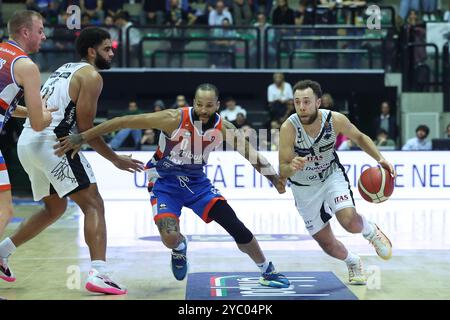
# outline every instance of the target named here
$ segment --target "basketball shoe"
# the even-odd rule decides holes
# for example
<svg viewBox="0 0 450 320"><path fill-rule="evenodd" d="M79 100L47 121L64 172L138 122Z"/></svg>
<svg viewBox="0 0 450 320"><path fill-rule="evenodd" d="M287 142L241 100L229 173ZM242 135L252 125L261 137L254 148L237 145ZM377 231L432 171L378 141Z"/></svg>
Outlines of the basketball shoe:
<svg viewBox="0 0 450 320"><path fill-rule="evenodd" d="M100 274L96 269L91 269L88 276L87 282L85 287L88 291L98 293L108 294L115 295L122 295L127 293L127 289L113 281L107 274Z"/></svg>
<svg viewBox="0 0 450 320"><path fill-rule="evenodd" d="M7 262L8 262L6 258L0 258L0 278L8 282L12 282L16 281L16 279L10 268L8 266Z"/></svg>
<svg viewBox="0 0 450 320"><path fill-rule="evenodd" d="M373 231L369 235L365 235L364 238L366 238L374 247L377 253L382 259L387 260L391 258L392 254L392 245L390 241L387 237L380 229L375 223L369 222L373 227Z"/></svg>
<svg viewBox="0 0 450 320"><path fill-rule="evenodd" d="M357 263L351 263L347 264L347 266L349 273L349 283L352 285L365 285L367 280L364 270L363 264L361 259L359 258Z"/></svg>
<svg viewBox="0 0 450 320"><path fill-rule="evenodd" d="M289 280L282 274L277 272L274 267L272 263L273 262L269 262L269 265L266 271L263 273L261 275L259 282L261 285L266 286L278 288L287 288L291 285L290 284Z"/></svg>
<svg viewBox="0 0 450 320"><path fill-rule="evenodd" d="M177 250L173 249L171 255L171 262L172 270L173 274L177 280L182 281L186 276L188 268L187 257L187 242L185 237L183 241L185 248L182 250Z"/></svg>

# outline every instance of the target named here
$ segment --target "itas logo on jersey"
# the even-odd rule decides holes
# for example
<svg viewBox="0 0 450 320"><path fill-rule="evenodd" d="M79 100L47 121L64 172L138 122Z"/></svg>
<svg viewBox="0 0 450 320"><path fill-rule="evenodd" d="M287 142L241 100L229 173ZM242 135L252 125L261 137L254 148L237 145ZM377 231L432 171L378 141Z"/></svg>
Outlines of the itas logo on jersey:
<svg viewBox="0 0 450 320"><path fill-rule="evenodd" d="M336 205L337 204L341 202L344 201L345 201L349 199L348 196L349 195L340 195L342 196L335 197L334 201Z"/></svg>
<svg viewBox="0 0 450 320"><path fill-rule="evenodd" d="M0 69L2 69L4 65L5 63L6 65L6 60L0 58Z"/></svg>
<svg viewBox="0 0 450 320"><path fill-rule="evenodd" d="M322 160L323 160L323 156L321 155L315 155L313 156L311 155L306 157L306 161L311 162L316 162Z"/></svg>

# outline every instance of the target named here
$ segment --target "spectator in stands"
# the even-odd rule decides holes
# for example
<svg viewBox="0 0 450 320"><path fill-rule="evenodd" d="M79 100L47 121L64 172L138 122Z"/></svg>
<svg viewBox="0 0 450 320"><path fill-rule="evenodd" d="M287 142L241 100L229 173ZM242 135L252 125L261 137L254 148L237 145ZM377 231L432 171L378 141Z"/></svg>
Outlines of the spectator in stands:
<svg viewBox="0 0 450 320"><path fill-rule="evenodd" d="M289 7L288 2L287 0L277 0L277 6L273 12L272 17L272 24L275 25L294 25L295 23L295 15L294 10Z"/></svg>
<svg viewBox="0 0 450 320"><path fill-rule="evenodd" d="M165 24L169 26L174 26L176 27L186 25L191 25L195 24L196 16L191 12L189 7L185 9L180 6L180 0L170 0L170 5L166 13L165 20Z"/></svg>
<svg viewBox="0 0 450 320"><path fill-rule="evenodd" d="M151 129L146 129L143 134L140 142L141 146L141 149L144 149L144 146L153 146L157 144L156 135L155 130Z"/></svg>
<svg viewBox="0 0 450 320"><path fill-rule="evenodd" d="M189 104L188 104L184 95L177 95L176 100L173 106L174 109L180 108L189 107Z"/></svg>
<svg viewBox="0 0 450 320"><path fill-rule="evenodd" d="M215 5L215 9L211 10L209 14L208 25L213 26L222 26L223 24L223 19L228 19L229 23L229 24L233 24L233 20L231 14L225 7L224 1L220 0L218 0Z"/></svg>
<svg viewBox="0 0 450 320"><path fill-rule="evenodd" d="M40 12L40 9L36 2L36 0L26 0L25 5L26 3L26 9L29 10Z"/></svg>
<svg viewBox="0 0 450 320"><path fill-rule="evenodd" d="M155 101L153 105L153 112L157 112L165 109L165 105L163 101L159 99Z"/></svg>
<svg viewBox="0 0 450 320"><path fill-rule="evenodd" d="M444 134L443 138L445 138L450 139L450 124L448 124L446 128L446 132Z"/></svg>
<svg viewBox="0 0 450 320"><path fill-rule="evenodd" d="M312 25L314 21L313 21L314 14L313 16L314 6L313 8L314 3L308 0L300 0L298 9L294 12L295 20L295 24L298 25Z"/></svg>
<svg viewBox="0 0 450 320"><path fill-rule="evenodd" d="M232 6L232 12L234 20L234 24L238 26L249 26L253 18L253 14L250 7L249 0L234 0Z"/></svg>
<svg viewBox="0 0 450 320"><path fill-rule="evenodd" d="M407 37L406 41L418 44L426 44L426 31L424 23L421 21L417 11L413 10L410 10L407 18L405 26L404 24L405 33ZM414 64L418 64L425 61L427 58L426 47L414 47Z"/></svg>
<svg viewBox="0 0 450 320"><path fill-rule="evenodd" d="M133 23L130 20L128 11L121 11L115 15L115 20L114 22L116 26L121 29L121 37L122 55L123 65L125 66L126 57L127 53L130 57L131 65L137 65L137 61L139 46L139 44L141 37L139 30L133 27ZM129 33L129 47L127 51L126 41L127 29L132 28Z"/></svg>
<svg viewBox="0 0 450 320"><path fill-rule="evenodd" d="M120 41L119 37L119 33L117 29L114 24L114 19L112 16L108 15L109 16L106 16L103 23L106 27L106 29L110 34L113 48L116 49L117 49L119 41Z"/></svg>
<svg viewBox="0 0 450 320"><path fill-rule="evenodd" d="M235 99L232 97L228 97L224 100L225 106L226 108L222 111L220 113L221 117L225 119L230 122L232 122L236 120L238 114L240 113L244 115L245 118L247 115L247 111L239 105L237 105Z"/></svg>
<svg viewBox="0 0 450 320"><path fill-rule="evenodd" d="M110 142L110 145L112 149L116 150L121 147L127 138L131 135L134 141L134 147L139 150L142 136L142 129L132 129L126 128L120 130L114 137ZM135 115L140 114L143 112L138 108L137 101L131 100L128 105L128 111L122 115Z"/></svg>
<svg viewBox="0 0 450 320"><path fill-rule="evenodd" d="M406 143L402 148L402 150L412 151L431 150L432 150L432 145L431 141L427 140L427 138L429 134L429 127L425 125L419 125L416 129L416 137L409 139Z"/></svg>
<svg viewBox="0 0 450 320"><path fill-rule="evenodd" d="M103 0L80 0L80 5L82 12L83 13L87 14L91 20L98 22L99 21L103 21L104 19L104 13L102 9L103 5Z"/></svg>
<svg viewBox="0 0 450 320"><path fill-rule="evenodd" d="M115 15L120 13L123 9L123 6L126 1L127 0L103 0L103 8L105 17L107 15L115 16Z"/></svg>
<svg viewBox="0 0 450 320"><path fill-rule="evenodd" d="M449 1L448 8L445 12L443 16L443 22L449 22L450 24L450 3Z"/></svg>
<svg viewBox="0 0 450 320"><path fill-rule="evenodd" d="M145 11L146 20L147 24L154 25L161 25L164 23L166 10L166 0L144 0L143 7L144 13Z"/></svg>
<svg viewBox="0 0 450 320"><path fill-rule="evenodd" d="M224 53L214 53L210 55L210 67L213 68L219 67L220 68L231 68L232 66L233 55L228 54ZM230 20L227 17L222 20L222 26L225 28L215 28L212 33L213 37L218 38L230 38L237 37L236 30L227 28L231 26ZM212 50L225 51L235 53L235 40L225 39L212 41L210 46Z"/></svg>
<svg viewBox="0 0 450 320"><path fill-rule="evenodd" d="M279 121L275 120L273 121L271 121L271 126L270 135L271 133L270 140L270 150L273 151L277 151L279 148L279 136L281 125L281 124Z"/></svg>
<svg viewBox="0 0 450 320"><path fill-rule="evenodd" d="M247 126L251 127L251 125L248 121L246 117L246 113L242 112L239 112L236 116L235 121L234 119L231 123L236 126L235 127L239 129L245 126Z"/></svg>
<svg viewBox="0 0 450 320"><path fill-rule="evenodd" d="M262 13L267 17L271 16L272 9L273 5L273 1L271 0L252 0L252 2L253 12L258 14L261 13Z"/></svg>
<svg viewBox="0 0 450 320"><path fill-rule="evenodd" d="M379 130L377 133L376 140L374 140L375 145L381 150L386 149L391 149L395 148L395 141L389 138L388 133L385 129L379 129Z"/></svg>
<svg viewBox="0 0 450 320"><path fill-rule="evenodd" d="M267 47L265 41L264 36L260 36L260 46L261 50L260 55L262 63L265 52L265 49L267 49L268 57L268 63L275 61L276 52L275 45L274 36L274 32L267 32L268 42ZM267 28L271 26L271 24L267 22L267 16L263 12L259 12L256 17L256 21L253 26L258 28L260 31L260 35L264 35ZM253 46L250 46L249 54L251 58L249 59L256 59L257 49L257 45Z"/></svg>
<svg viewBox="0 0 450 320"><path fill-rule="evenodd" d="M321 108L326 109L333 111L337 111L335 109L333 97L329 93L325 93L322 95L321 102Z"/></svg>
<svg viewBox="0 0 450 320"><path fill-rule="evenodd" d="M271 120L279 120L286 115L288 110L289 104L293 104L293 96L292 87L290 83L284 81L284 73L274 73L273 77L274 83L268 86L267 93L268 104L271 116Z"/></svg>
<svg viewBox="0 0 450 320"><path fill-rule="evenodd" d="M379 133L380 129L384 129L388 134L389 138L395 141L397 138L397 121L395 115L391 114L391 110L389 102L385 101L384 100L381 104L380 110L381 112L379 116L375 119L374 124L374 131Z"/></svg>

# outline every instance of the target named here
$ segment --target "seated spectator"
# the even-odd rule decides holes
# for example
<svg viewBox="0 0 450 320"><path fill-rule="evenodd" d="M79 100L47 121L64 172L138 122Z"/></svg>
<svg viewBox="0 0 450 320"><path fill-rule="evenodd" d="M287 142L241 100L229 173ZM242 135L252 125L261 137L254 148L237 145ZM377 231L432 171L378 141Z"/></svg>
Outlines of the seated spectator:
<svg viewBox="0 0 450 320"><path fill-rule="evenodd" d="M236 128L240 129L245 126L247 126L251 127L251 126L247 120L245 113L239 112L236 117L236 118L232 123Z"/></svg>
<svg viewBox="0 0 450 320"><path fill-rule="evenodd" d="M385 101L384 100L381 104L379 117L376 118L374 122L374 131L379 133L380 129L381 129L385 130L388 134L389 138L395 141L397 138L397 122L396 117L392 114L391 113L390 106L389 102Z"/></svg>
<svg viewBox="0 0 450 320"><path fill-rule="evenodd" d="M289 105L293 103L293 94L292 87L289 83L284 81L284 73L275 73L273 76L274 83L268 86L267 93L268 104L272 120L279 120L286 115Z"/></svg>
<svg viewBox="0 0 450 320"><path fill-rule="evenodd" d="M174 109L182 108L187 107L189 107L189 104L188 104L184 95L178 95L176 98L176 100L173 106Z"/></svg>
<svg viewBox="0 0 450 320"><path fill-rule="evenodd" d="M406 143L402 148L402 150L409 151L411 151L432 150L432 145L431 141L427 140L427 137L429 133L429 127L425 125L419 125L416 129L416 137L409 139Z"/></svg>
<svg viewBox="0 0 450 320"><path fill-rule="evenodd" d="M342 142L337 150L342 151L359 150L360 150L359 146L357 145L351 140L347 138L348 139Z"/></svg>
<svg viewBox="0 0 450 320"><path fill-rule="evenodd" d="M381 150L386 149L391 149L395 148L395 144L394 140L390 139L389 138L387 130L381 129L377 132L377 137L375 141L374 142L377 147ZM387 147L389 148L384 148Z"/></svg>
<svg viewBox="0 0 450 320"><path fill-rule="evenodd" d="M80 0L80 3L81 11L89 16L90 20L96 21L96 22L105 20L104 19L104 12L102 11L103 1L101 0Z"/></svg>
<svg viewBox="0 0 450 320"><path fill-rule="evenodd" d="M161 100L156 100L153 105L153 112L156 112L161 111L165 109L165 105L163 101Z"/></svg>
<svg viewBox="0 0 450 320"><path fill-rule="evenodd" d="M162 25L164 21L165 17L166 7L166 0L144 0L143 9L145 13L146 17L147 24L154 25Z"/></svg>
<svg viewBox="0 0 450 320"><path fill-rule="evenodd" d="M134 141L134 146L136 149L140 149L140 143L142 136L142 130L138 129L132 129L126 128L120 130L114 137L110 142L110 145L112 149L116 150L121 147L127 138L131 135ZM138 108L138 106L136 102L132 100L129 103L127 112L122 115L136 115L142 113Z"/></svg>
<svg viewBox="0 0 450 320"><path fill-rule="evenodd" d="M231 13L227 10L225 9L225 5L223 1L222 0L218 0L215 5L215 9L211 10L209 14L208 25L213 26L221 26L223 25L222 20L223 22L223 19L227 18L231 25L232 23L233 25L233 21Z"/></svg>
<svg viewBox="0 0 450 320"><path fill-rule="evenodd" d="M450 124L448 124L446 128L446 132L444 134L443 138L445 138L450 139Z"/></svg>
<svg viewBox="0 0 450 320"><path fill-rule="evenodd" d="M225 104L226 109L220 112L221 117L227 120L228 121L232 122L236 120L238 114L241 113L246 117L247 113L247 111L239 105L236 105L236 100L232 97L227 97L224 102Z"/></svg>
<svg viewBox="0 0 450 320"><path fill-rule="evenodd" d="M333 97L328 93L324 93L321 98L321 107L319 108L331 110L332 111L336 111L335 109Z"/></svg>
<svg viewBox="0 0 450 320"><path fill-rule="evenodd" d="M156 139L156 135L154 130L152 129L146 129L143 134L141 140L141 146L148 145L156 145L158 141Z"/></svg>

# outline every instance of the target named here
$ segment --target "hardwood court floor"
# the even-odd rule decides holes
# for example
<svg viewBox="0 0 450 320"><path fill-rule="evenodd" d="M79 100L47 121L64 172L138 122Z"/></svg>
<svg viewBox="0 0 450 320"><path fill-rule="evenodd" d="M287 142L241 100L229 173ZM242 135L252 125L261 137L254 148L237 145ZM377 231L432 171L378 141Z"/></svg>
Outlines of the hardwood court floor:
<svg viewBox="0 0 450 320"><path fill-rule="evenodd" d="M146 201L105 201L108 230L108 262L114 278L128 287L129 293L124 296L107 296L90 294L83 289L85 277L89 267L89 256L83 234L83 216L76 206L71 205L63 217L36 238L19 248L10 260L10 264L17 277L16 283L0 282L0 297L13 299L185 299L186 281L179 282L172 276L169 263L170 257L169 251L159 242L157 229L153 222L151 209ZM332 219L332 227L339 239L352 251L361 255L366 267L378 270L379 285L372 289L362 286L347 286L360 299L450 299L450 201L391 201L376 205L357 200L358 211L377 223L390 238L394 247L393 258L387 262L378 258L368 242L359 235L348 234L338 225L336 219ZM259 235L260 243L268 259L272 260L279 271L332 271L342 282L347 283L347 270L344 263L328 257L308 235L292 201L286 200L264 201L229 200L239 216L254 234ZM249 258L239 251L220 226L214 223L206 225L187 209L181 219L181 227L184 234L191 236L188 251L191 272L256 272L257 268ZM7 229L7 236L19 225L21 218L29 216L37 207L28 205L15 205L16 218ZM81 270L81 279L77 275Z"/></svg>

